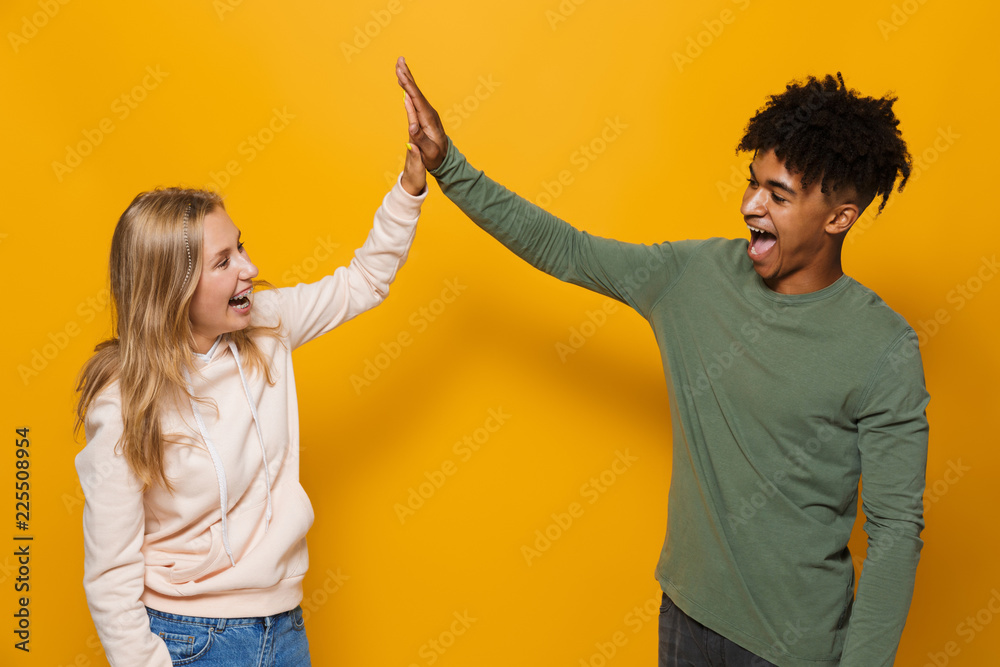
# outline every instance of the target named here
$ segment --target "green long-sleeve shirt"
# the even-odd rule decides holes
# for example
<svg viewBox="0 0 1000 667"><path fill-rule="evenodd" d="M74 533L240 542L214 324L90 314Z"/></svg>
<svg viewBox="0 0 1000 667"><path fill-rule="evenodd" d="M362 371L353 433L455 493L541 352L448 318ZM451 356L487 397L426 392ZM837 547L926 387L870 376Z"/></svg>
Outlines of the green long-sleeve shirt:
<svg viewBox="0 0 1000 667"><path fill-rule="evenodd" d="M873 667L892 664L910 602L919 554L928 429L924 410L928 401L915 332L874 293L846 275L821 291L787 296L770 291L752 268L745 240L715 239L640 245L599 238L576 229L512 193L475 170L450 143L445 161L433 172L445 194L476 223L523 259L553 276L624 302L649 321L659 346L668 387L673 429L673 464L666 538L655 573L663 589L686 614L780 667ZM847 546L856 514L859 477L863 478L862 498L869 544L855 601L853 564Z"/></svg>

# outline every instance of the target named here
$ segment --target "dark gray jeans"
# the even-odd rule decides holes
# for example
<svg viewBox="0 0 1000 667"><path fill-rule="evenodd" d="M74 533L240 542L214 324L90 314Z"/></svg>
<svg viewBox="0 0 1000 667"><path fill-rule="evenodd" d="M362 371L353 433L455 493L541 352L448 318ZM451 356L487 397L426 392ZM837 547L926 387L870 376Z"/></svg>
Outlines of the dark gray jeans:
<svg viewBox="0 0 1000 667"><path fill-rule="evenodd" d="M748 651L737 644L709 629L689 617L676 607L670 598L664 593L659 618L659 667L776 667L774 664Z"/></svg>

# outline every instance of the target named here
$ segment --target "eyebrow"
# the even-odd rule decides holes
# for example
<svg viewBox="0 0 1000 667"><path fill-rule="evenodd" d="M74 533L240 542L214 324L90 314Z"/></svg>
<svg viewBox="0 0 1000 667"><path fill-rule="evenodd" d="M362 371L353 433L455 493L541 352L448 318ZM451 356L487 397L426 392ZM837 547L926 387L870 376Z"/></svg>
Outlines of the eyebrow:
<svg viewBox="0 0 1000 667"><path fill-rule="evenodd" d="M773 188L781 189L792 195L796 195L798 194L794 188L783 182L773 179L768 179L765 183ZM757 180L752 164L748 167L752 177Z"/></svg>

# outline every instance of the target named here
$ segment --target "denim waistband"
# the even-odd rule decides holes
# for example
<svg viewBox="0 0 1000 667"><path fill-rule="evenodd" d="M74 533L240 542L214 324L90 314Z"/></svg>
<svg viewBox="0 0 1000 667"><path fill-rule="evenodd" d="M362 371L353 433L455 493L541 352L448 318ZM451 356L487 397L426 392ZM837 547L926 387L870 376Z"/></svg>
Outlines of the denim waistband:
<svg viewBox="0 0 1000 667"><path fill-rule="evenodd" d="M294 609L269 616L259 617L222 618L195 617L168 613L146 607L147 613L170 621L195 625L212 627L221 632L227 627L235 627L259 625L269 627L283 617L300 612L300 606Z"/></svg>

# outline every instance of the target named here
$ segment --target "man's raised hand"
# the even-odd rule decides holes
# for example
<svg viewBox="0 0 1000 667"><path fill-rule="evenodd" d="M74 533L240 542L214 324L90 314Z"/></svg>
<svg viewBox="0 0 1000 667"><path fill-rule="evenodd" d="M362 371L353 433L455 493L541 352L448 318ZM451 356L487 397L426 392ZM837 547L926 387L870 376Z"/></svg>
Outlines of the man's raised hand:
<svg viewBox="0 0 1000 667"><path fill-rule="evenodd" d="M405 90L404 103L408 116L410 140L417 146L424 164L428 170L434 170L443 162L447 148L447 137L438 114L418 88L404 58L400 57L396 64L396 72L399 85Z"/></svg>

